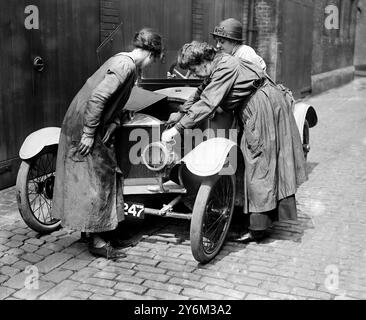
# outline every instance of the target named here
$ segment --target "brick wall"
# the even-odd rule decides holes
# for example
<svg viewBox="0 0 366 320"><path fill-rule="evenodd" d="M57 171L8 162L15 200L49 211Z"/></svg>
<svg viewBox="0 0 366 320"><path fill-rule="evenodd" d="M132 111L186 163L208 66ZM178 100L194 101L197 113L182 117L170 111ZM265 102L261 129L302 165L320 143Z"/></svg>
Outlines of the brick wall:
<svg viewBox="0 0 366 320"><path fill-rule="evenodd" d="M357 10L356 5L357 0L315 0L314 20L312 70L312 75L327 72L333 70L342 68L353 65L355 39L356 17ZM338 5L340 17L340 26L339 30L328 30L325 26L325 20L327 16L325 9L327 5Z"/></svg>
<svg viewBox="0 0 366 320"><path fill-rule="evenodd" d="M354 63L356 67L356 69L362 69L362 71L366 71L366 0L360 0L359 3L359 8L357 20L356 42L355 51L355 58Z"/></svg>
<svg viewBox="0 0 366 320"><path fill-rule="evenodd" d="M253 47L257 52L265 61L267 65L267 70L270 75L275 79L277 71L276 69L278 57L278 8L279 0L257 0L255 6L255 29Z"/></svg>
<svg viewBox="0 0 366 320"><path fill-rule="evenodd" d="M277 48L277 25L278 21L277 16L277 8L279 0L255 0L253 40L252 47L263 57L267 64L269 73L274 77L276 72ZM203 0L193 0L192 4L192 39L202 41L208 38L206 34L204 34L204 22L208 20L207 16L209 13L205 9ZM243 0L242 12L240 14L243 27L243 35L244 43L247 43L248 37L249 7L249 0ZM228 18L227 13L225 18Z"/></svg>
<svg viewBox="0 0 366 320"><path fill-rule="evenodd" d="M203 18L204 14L203 9L203 4L202 0L193 0L192 3L192 40L202 41L204 40L203 29Z"/></svg>
<svg viewBox="0 0 366 320"><path fill-rule="evenodd" d="M117 27L120 22L120 6L119 4L120 0L112 0L104 1L106 0L101 0L100 3L100 38L101 42Z"/></svg>

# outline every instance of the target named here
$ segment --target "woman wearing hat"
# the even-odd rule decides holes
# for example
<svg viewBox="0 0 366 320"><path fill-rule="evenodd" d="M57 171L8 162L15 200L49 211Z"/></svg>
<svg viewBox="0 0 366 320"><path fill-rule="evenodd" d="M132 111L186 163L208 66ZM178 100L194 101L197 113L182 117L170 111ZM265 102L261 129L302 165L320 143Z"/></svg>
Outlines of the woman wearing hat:
<svg viewBox="0 0 366 320"><path fill-rule="evenodd" d="M246 61L225 53L217 53L215 49L208 44L195 41L183 46L178 57L178 62L181 68L188 69L205 80L195 95L188 99L184 106L185 111L175 117L176 121L174 127L162 133L162 141L169 141L184 130L196 127L199 123L213 114L219 106L226 112L234 112L239 120L242 134L240 145L244 158L245 169L244 184L244 213L250 213L250 231L242 240L259 239L265 235L264 231L270 227L273 221L290 220L297 220L297 213L295 195L298 186L306 180L305 163L300 135L293 115L281 91L275 84L268 80L264 71L255 65Z"/></svg>
<svg viewBox="0 0 366 320"><path fill-rule="evenodd" d="M162 43L161 36L153 30L146 28L135 34L133 41L134 49L130 52L119 53L108 60L88 79L71 103L64 119L62 126L57 159L53 209L53 215L61 221L62 226L78 231L90 233L90 240L89 250L92 254L110 259L126 256L123 252L117 250L104 240L105 232L116 229L118 225L124 218L120 179L117 179L117 170L115 151L106 144L122 120L124 113L124 106L129 98L139 71L161 57L162 51Z"/></svg>
<svg viewBox="0 0 366 320"><path fill-rule="evenodd" d="M235 56L251 62L266 70L266 64L262 58L249 46L243 44L242 34L243 30L242 25L239 21L233 18L228 19L224 20L217 26L215 28L213 33L211 33L216 41L218 49Z"/></svg>

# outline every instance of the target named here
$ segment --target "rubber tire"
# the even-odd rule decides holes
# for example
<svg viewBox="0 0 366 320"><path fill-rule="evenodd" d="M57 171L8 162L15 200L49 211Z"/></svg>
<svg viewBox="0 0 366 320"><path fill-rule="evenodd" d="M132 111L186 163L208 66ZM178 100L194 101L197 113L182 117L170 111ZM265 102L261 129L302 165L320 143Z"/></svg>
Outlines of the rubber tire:
<svg viewBox="0 0 366 320"><path fill-rule="evenodd" d="M16 195L18 206L19 211L25 223L33 230L40 233L45 234L50 233L59 229L61 225L61 221L60 220L55 223L50 225L42 224L34 215L29 203L28 192L28 174L31 167L32 163L36 158L31 159L33 160L27 161L22 161L18 172L16 186ZM52 152L52 148L49 148L50 152Z"/></svg>
<svg viewBox="0 0 366 320"><path fill-rule="evenodd" d="M219 180L221 176L216 176L207 178L202 182L197 195L193 210L191 223L190 228L190 234L191 250L194 257L199 263L204 264L209 262L218 254L222 247L224 243L229 229L233 214L235 203L235 196L236 188L235 175L230 176L233 190L233 197L231 209L227 229L223 232L225 233L223 237L221 237L221 242L217 247L211 254L207 254L204 250L202 244L202 227L206 210L207 202L210 196L211 191L214 186Z"/></svg>
<svg viewBox="0 0 366 320"><path fill-rule="evenodd" d="M310 142L310 128L309 124L307 120L306 119L304 123L303 134L303 145L311 143ZM308 151L304 151L305 162L306 160L307 162L307 157L309 152Z"/></svg>

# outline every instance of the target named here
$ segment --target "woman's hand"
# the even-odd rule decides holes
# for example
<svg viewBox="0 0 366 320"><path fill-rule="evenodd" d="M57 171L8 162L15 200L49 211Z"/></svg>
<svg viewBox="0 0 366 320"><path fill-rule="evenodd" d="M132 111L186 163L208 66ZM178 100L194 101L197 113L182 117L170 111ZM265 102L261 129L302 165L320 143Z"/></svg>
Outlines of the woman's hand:
<svg viewBox="0 0 366 320"><path fill-rule="evenodd" d="M94 142L94 137L87 135L84 133L81 138L81 140L78 147L78 150L81 155L85 157L86 156L89 154L93 146Z"/></svg>
<svg viewBox="0 0 366 320"><path fill-rule="evenodd" d="M169 118L167 122L167 125L174 124L180 121L181 119L184 115L184 113L180 112L174 112L176 113L171 113Z"/></svg>
<svg viewBox="0 0 366 320"><path fill-rule="evenodd" d="M166 143L171 142L175 136L179 134L178 130L174 127L170 129L163 132L161 140Z"/></svg>
<svg viewBox="0 0 366 320"><path fill-rule="evenodd" d="M102 140L102 141L105 145L113 134L117 127L117 124L115 123L111 123L108 128Z"/></svg>

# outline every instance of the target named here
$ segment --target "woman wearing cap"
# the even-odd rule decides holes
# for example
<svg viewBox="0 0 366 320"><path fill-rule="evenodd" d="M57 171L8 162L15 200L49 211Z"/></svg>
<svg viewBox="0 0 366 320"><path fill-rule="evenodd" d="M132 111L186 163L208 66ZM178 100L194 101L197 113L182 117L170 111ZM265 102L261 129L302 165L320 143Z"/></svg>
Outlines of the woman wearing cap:
<svg viewBox="0 0 366 320"><path fill-rule="evenodd" d="M239 21L233 18L228 19L224 20L217 26L215 28L213 33L211 33L216 41L218 49L223 51L227 53L251 62L266 70L266 64L262 58L256 53L254 49L249 46L243 44L242 34L243 30L242 25Z"/></svg>
<svg viewBox="0 0 366 320"><path fill-rule="evenodd" d="M162 45L161 36L151 29L145 28L135 34L133 42L134 47L133 51L119 53L108 60L89 78L70 104L62 125L57 161L53 209L53 215L60 220L63 227L90 233L89 251L95 255L111 259L126 256L123 252L117 250L103 239L103 233L115 229L124 218L120 179L117 179L115 152L107 144L114 131L120 124L125 113L123 109L130 96L139 71L149 65L162 55Z"/></svg>
<svg viewBox="0 0 366 320"><path fill-rule="evenodd" d="M305 163L300 135L293 115L284 98L282 93L275 84L268 80L263 70L255 65L225 53L217 53L213 47L207 44L194 41L183 46L179 53L178 62L181 68L190 70L200 77L206 79L195 95L188 99L184 106L184 111L172 117L176 122L173 128L162 133L162 140L167 142L183 131L194 127L214 113L219 106L226 112L235 112L240 122L242 137L240 145L244 158L245 165L244 190L244 213L250 213L250 231L242 240L258 239L264 236L266 230L277 220L297 220L297 214L295 196L298 185L306 180Z"/></svg>

